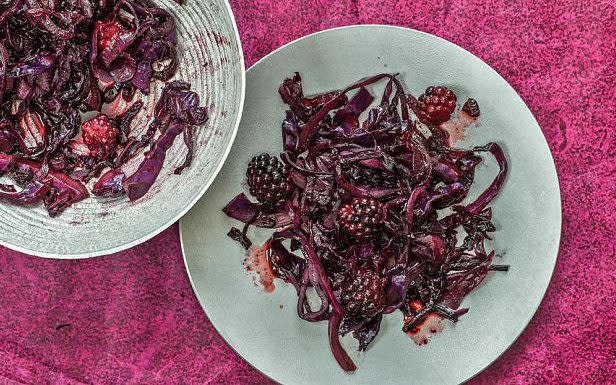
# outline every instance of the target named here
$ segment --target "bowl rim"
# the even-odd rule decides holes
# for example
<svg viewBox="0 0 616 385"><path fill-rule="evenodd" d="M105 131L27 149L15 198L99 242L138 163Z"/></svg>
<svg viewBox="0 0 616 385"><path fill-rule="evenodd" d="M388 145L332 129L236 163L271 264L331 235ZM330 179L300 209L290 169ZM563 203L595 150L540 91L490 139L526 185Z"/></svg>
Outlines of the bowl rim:
<svg viewBox="0 0 616 385"><path fill-rule="evenodd" d="M69 253L61 254L29 249L26 247L17 246L7 242L0 240L0 245L5 247L11 250L23 253L36 257L51 259L77 260L104 256L123 251L146 242L171 227L174 223L179 221L201 198L209 188L222 168L229 154L236 137L241 120L244 107L246 86L246 70L243 51L242 44L235 16L228 0L223 0L231 20L235 37L238 47L240 67L240 97L239 106L230 140L227 144L223 154L219 159L213 175L188 205L181 210L170 220L161 226L141 237L132 241L120 245L86 253L77 253L73 254Z"/></svg>
<svg viewBox="0 0 616 385"><path fill-rule="evenodd" d="M482 63L493 73L511 87L523 106L532 117L538 127L541 128L534 115L526 103L512 85L486 62L479 57L462 47L446 39L430 33L406 27L394 25L374 23L364 23L330 28L314 32L288 42L267 54L249 67L245 73L248 73L270 57L292 45L306 39L334 31L349 29L371 28L394 29L408 31L422 35L428 36L444 44L452 45L465 55L469 55ZM560 189L560 182L555 162L547 140L541 129L541 135L548 150L554 172L557 191L556 197L559 207L558 224L559 228L556 251L550 271L550 276L540 298L524 326L512 340L510 344L497 355L492 360L471 376L465 379L460 383L465 383L476 377L503 356L517 341L536 315L539 308L543 302L548 289L551 285L560 250L562 238L562 195ZM180 245L185 269L194 294L207 317L207 312L204 302L199 294L188 263L182 228L182 220L179 224ZM222 325L219 326L209 321L228 347L232 349L240 358L258 372L274 382L279 383L279 381L271 375L264 372L255 366L233 346L228 342L221 331Z"/></svg>

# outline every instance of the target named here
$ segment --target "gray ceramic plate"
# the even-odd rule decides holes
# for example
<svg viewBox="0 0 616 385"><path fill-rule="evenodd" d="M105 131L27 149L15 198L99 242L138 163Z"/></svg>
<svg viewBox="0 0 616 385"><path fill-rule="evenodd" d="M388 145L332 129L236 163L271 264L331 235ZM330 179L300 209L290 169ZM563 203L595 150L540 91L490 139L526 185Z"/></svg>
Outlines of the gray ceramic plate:
<svg viewBox="0 0 616 385"><path fill-rule="evenodd" d="M407 29L382 26L357 26L326 31L308 36L281 48L254 65L247 73L247 98L239 133L226 164L208 193L181 221L181 233L186 265L196 294L211 321L226 340L241 356L269 377L286 384L453 384L462 382L477 374L507 349L523 330L537 309L549 283L557 255L561 225L560 195L554 164L540 128L525 104L507 82L481 60L452 43L427 34ZM508 273L491 274L462 304L471 310L455 325L449 324L425 346L416 346L401 330L401 314L386 315L380 334L365 354L359 354L353 341L345 338L344 343L359 368L354 374L344 373L335 362L328 347L326 324L300 321L295 312L296 296L293 288L277 281L275 293L267 294L254 285L242 264L244 250L224 235L234 223L219 211L233 196L242 191L245 168L250 158L263 151L277 153L281 150L280 127L285 108L277 93L278 84L295 71L302 73L307 94L342 88L360 78L380 72L399 72L408 89L417 95L428 85L436 83L451 86L461 101L473 95L481 106L480 126L469 128L467 139L458 145L465 146L495 141L503 145L512 166L506 186L493 204L497 232L492 246L505 256L498 262L512 265ZM478 170L476 187L468 198L472 199L491 181L497 170L492 160ZM251 232L254 241L266 240L267 232Z"/></svg>
<svg viewBox="0 0 616 385"><path fill-rule="evenodd" d="M236 134L244 99L245 76L241 44L231 9L225 0L189 1L181 8L174 0L155 0L162 7L170 11L175 17L178 34L180 67L176 78L190 82L193 89L201 96L202 104L209 107L209 121L196 132L197 145L193 164L180 176L173 175L174 168L183 161L186 151L179 139L167 155L166 165L156 183L145 197L133 203L124 198L111 200L92 197L74 205L57 218L49 218L43 207L35 208L18 207L0 203L0 244L19 251L39 256L70 259L96 256L119 251L146 241L176 222L205 192L222 166ZM151 112L163 86L158 83L148 98L144 99L147 111ZM133 126L147 128L148 114L142 114ZM138 158L125 168L130 172L142 160Z"/></svg>

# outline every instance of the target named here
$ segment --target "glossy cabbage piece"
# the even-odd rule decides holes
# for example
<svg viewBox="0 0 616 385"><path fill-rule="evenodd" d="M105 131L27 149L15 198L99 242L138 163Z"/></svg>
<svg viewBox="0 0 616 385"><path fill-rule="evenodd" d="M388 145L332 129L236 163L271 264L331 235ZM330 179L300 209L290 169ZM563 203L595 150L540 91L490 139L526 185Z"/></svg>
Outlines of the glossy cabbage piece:
<svg viewBox="0 0 616 385"><path fill-rule="evenodd" d="M0 175L12 177L16 181L17 187L21 187L20 191L13 185L0 185L0 199L19 205L35 205L42 202L48 211L50 216L54 217L73 204L90 196L83 184L67 176L63 173L49 170L45 173L40 164L29 160L20 159L13 155L0 154Z"/></svg>
<svg viewBox="0 0 616 385"><path fill-rule="evenodd" d="M161 133L146 154L144 159L135 172L124 180L123 185L130 200L136 200L144 196L154 183L163 167L167 151L169 150L177 137L183 134L184 142L188 149L187 155L184 162L175 170L175 174L180 174L184 168L190 166L192 160L193 148L192 134L195 126L203 125L207 120L207 113L205 108L199 106L200 102L198 95L190 90L190 85L179 81L175 81L168 84L163 91L162 95L156 106L154 119L150 127L156 127Z"/></svg>

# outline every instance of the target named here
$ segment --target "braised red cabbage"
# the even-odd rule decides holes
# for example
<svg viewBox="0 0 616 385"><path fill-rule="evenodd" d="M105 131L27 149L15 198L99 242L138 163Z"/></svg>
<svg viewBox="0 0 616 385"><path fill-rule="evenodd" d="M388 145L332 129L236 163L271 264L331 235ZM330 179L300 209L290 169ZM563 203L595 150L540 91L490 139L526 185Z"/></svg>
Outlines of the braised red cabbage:
<svg viewBox="0 0 616 385"><path fill-rule="evenodd" d="M193 151L193 134L195 127L203 124L207 118L205 110L199 106L199 99L187 83L177 82L168 83L157 105L154 119L146 133L138 137L131 132L132 121L142 109L143 102L138 99L147 95L154 80L166 82L175 75L178 64L176 26L171 14L147 0L5 0L0 3L0 153L3 165L0 169L0 175L11 178L14 183L1 185L0 200L19 205L34 205L42 202L53 217L71 205L89 196L86 186L94 178L92 193L104 197L119 196L128 192L129 200L143 197L158 176L167 151L180 133L188 149L187 160L175 170L178 174L191 163ZM91 144L80 134L85 114L98 113L123 104L128 106L109 117L110 126L99 129L108 151L93 151ZM128 161L140 154L149 146L153 147L135 174L125 178L120 168Z"/></svg>
<svg viewBox="0 0 616 385"><path fill-rule="evenodd" d="M344 370L355 371L355 365L340 344L339 335L350 333L359 341L359 350L365 350L378 333L383 315L399 310L404 314L403 331L412 332L432 313L455 322L469 309L460 308L462 300L492 271L507 271L507 265L493 265L494 251L487 251L485 242L495 230L489 205L502 188L507 175L508 165L503 149L496 143L470 149L452 147L442 127L421 124L415 117L419 99L407 93L395 75L381 74L364 79L344 89L308 98L304 96L299 73L284 81L279 90L282 100L290 107L282 124L283 149L280 158L287 166L295 188L289 198L276 204L252 202L243 193L233 198L223 210L226 215L244 223L244 230L233 228L228 235L248 248L253 244L247 237L248 226L273 228L274 232L268 242L268 258L277 277L293 285L298 295L297 310L299 317L310 322L328 321L329 341L333 355ZM372 237L354 238L340 215L343 206L350 210L349 201L380 208L377 218L367 224L373 225L378 218L378 230ZM463 204L475 179L475 169L487 153L493 155L500 168L498 175L480 196L471 203ZM386 81L384 93L377 104L366 87L380 81ZM308 288L313 288L320 300L320 307L312 308L306 298ZM381 291L347 294L349 284ZM347 301L357 301L368 310L363 313L354 312L358 304L346 305ZM356 226L351 228L355 232L362 230Z"/></svg>

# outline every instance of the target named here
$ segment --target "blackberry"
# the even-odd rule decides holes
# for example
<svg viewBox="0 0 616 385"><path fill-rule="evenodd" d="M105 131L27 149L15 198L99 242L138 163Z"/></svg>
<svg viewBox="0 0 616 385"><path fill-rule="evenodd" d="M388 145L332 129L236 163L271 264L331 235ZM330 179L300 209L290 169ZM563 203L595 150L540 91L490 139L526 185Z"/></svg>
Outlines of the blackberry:
<svg viewBox="0 0 616 385"><path fill-rule="evenodd" d="M425 124L438 125L449 120L456 106L457 97L451 90L443 86L438 86L434 87L428 87L425 92L418 99L418 108L417 115L420 121Z"/></svg>
<svg viewBox="0 0 616 385"><path fill-rule="evenodd" d="M385 171L352 165L352 166L345 168L343 171L345 178L355 185L359 186L376 187L393 188L397 187L397 181L394 175Z"/></svg>
<svg viewBox="0 0 616 385"><path fill-rule="evenodd" d="M260 203L275 204L287 198L292 191L293 187L292 182L287 167L276 158L265 153L260 155L253 157L248 166L246 174L251 195L255 196Z"/></svg>
<svg viewBox="0 0 616 385"><path fill-rule="evenodd" d="M98 47L98 51L101 52L103 51L113 44L115 44L121 39L121 35L126 32L126 28L123 27L119 22L115 21L107 21L109 22L97 21L95 27L95 29Z"/></svg>
<svg viewBox="0 0 616 385"><path fill-rule="evenodd" d="M382 219L381 208L381 204L377 200L370 198L354 198L350 204L346 204L340 207L338 215L338 220L343 229L350 235L358 239L369 238L373 236L376 230L380 227Z"/></svg>
<svg viewBox="0 0 616 385"><path fill-rule="evenodd" d="M94 156L101 159L106 158L111 154L115 152L117 146L118 130L114 122L105 115L100 113L98 116L82 124L82 133L83 141Z"/></svg>
<svg viewBox="0 0 616 385"><path fill-rule="evenodd" d="M383 280L377 273L372 270L366 268L357 270L356 274L347 277L341 286L341 303L346 314L351 318L369 318L379 313L385 306L384 285Z"/></svg>

